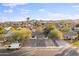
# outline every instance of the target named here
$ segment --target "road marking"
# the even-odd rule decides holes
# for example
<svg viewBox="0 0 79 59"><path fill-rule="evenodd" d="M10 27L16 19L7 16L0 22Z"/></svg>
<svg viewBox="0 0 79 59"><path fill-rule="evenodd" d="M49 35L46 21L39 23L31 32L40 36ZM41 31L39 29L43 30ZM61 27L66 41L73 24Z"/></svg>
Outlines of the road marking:
<svg viewBox="0 0 79 59"><path fill-rule="evenodd" d="M72 49L69 49L64 55L66 56L70 53Z"/></svg>
<svg viewBox="0 0 79 59"><path fill-rule="evenodd" d="M76 47L73 47L69 48L69 49L65 54L65 56L69 56L72 50L76 50L78 48Z"/></svg>

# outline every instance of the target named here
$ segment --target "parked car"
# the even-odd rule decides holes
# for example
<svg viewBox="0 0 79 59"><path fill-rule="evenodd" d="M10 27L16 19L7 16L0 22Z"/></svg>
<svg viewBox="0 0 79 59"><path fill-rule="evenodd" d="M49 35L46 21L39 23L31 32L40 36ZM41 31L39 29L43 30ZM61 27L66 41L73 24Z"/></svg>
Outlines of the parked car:
<svg viewBox="0 0 79 59"><path fill-rule="evenodd" d="M7 49L9 50L12 49L20 49L21 47L21 43L11 43L8 47Z"/></svg>

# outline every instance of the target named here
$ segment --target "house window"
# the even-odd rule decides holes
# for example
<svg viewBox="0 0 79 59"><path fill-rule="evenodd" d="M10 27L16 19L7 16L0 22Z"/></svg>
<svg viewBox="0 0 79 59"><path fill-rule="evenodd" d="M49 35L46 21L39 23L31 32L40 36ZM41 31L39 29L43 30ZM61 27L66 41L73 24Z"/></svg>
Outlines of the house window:
<svg viewBox="0 0 79 59"><path fill-rule="evenodd" d="M32 38L35 38L35 36L32 36Z"/></svg>

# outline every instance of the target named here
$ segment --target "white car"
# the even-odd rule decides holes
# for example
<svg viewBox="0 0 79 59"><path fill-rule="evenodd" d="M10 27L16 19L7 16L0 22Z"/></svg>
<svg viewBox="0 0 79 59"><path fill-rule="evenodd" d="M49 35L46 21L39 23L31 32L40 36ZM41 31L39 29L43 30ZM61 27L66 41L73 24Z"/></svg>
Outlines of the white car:
<svg viewBox="0 0 79 59"><path fill-rule="evenodd" d="M21 43L11 43L8 47L7 49L9 50L12 49L20 49L21 47Z"/></svg>

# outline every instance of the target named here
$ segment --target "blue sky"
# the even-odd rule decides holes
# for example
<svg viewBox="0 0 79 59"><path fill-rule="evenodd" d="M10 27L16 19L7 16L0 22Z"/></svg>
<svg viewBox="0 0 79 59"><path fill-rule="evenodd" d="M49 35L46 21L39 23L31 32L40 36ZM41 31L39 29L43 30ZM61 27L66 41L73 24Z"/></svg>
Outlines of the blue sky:
<svg viewBox="0 0 79 59"><path fill-rule="evenodd" d="M16 21L25 20L25 18L30 17L32 19L37 19L40 20L38 19L49 20L54 20L69 19L79 19L79 4L77 3L0 3L0 21Z"/></svg>

